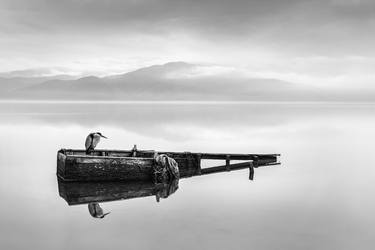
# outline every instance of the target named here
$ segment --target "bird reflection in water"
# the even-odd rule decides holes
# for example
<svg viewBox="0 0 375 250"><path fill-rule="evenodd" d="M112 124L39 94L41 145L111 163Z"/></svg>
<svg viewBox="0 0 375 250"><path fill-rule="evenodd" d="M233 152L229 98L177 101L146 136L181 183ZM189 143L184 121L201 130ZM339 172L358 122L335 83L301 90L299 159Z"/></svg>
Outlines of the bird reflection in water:
<svg viewBox="0 0 375 250"><path fill-rule="evenodd" d="M105 217L106 215L110 214L110 212L106 213L104 213L102 208L100 207L99 203L95 202L88 204L88 209L91 216L95 218L99 218L101 219Z"/></svg>

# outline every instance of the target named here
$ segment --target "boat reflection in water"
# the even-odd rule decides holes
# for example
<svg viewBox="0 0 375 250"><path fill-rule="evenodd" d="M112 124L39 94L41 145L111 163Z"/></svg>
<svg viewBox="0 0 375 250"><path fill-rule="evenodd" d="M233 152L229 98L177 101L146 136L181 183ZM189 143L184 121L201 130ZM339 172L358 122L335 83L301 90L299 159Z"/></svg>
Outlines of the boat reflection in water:
<svg viewBox="0 0 375 250"><path fill-rule="evenodd" d="M138 198L145 197L155 196L158 203L161 198L165 199L178 190L179 179L176 179L169 183L161 183L155 184L152 182L147 181L129 182L64 182L58 178L59 195L66 200L69 206L74 205L79 205L88 204L88 209L91 216L95 218L103 218L110 213L108 212L104 212L100 205L101 202L105 202Z"/></svg>

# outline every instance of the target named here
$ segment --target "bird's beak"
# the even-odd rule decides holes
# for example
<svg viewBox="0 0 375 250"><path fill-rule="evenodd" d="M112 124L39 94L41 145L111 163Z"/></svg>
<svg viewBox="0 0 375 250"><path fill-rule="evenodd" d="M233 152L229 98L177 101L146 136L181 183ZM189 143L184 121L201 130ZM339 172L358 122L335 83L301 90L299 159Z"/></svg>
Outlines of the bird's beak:
<svg viewBox="0 0 375 250"><path fill-rule="evenodd" d="M106 213L101 216L99 217L102 218L103 218L107 215L111 213L109 212L107 213Z"/></svg>
<svg viewBox="0 0 375 250"><path fill-rule="evenodd" d="M106 136L102 135L100 136L107 139L108 139Z"/></svg>

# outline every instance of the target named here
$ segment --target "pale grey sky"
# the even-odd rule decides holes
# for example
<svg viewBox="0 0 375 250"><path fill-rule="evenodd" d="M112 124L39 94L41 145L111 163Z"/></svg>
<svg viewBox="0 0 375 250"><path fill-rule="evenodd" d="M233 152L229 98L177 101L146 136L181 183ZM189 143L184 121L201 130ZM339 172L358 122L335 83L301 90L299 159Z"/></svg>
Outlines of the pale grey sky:
<svg viewBox="0 0 375 250"><path fill-rule="evenodd" d="M290 81L321 85L357 86L362 83L369 87L375 78L372 72L375 65L375 2L370 0L267 0L245 1L202 0L198 1L184 0L133 0L129 1L111 0L107 1L95 0L0 0L0 71L8 71L32 68L45 68L54 69L56 73L85 74L104 75L129 71L141 67L173 61L184 61L208 65L218 65L226 71L241 72L254 76L269 77Z"/></svg>

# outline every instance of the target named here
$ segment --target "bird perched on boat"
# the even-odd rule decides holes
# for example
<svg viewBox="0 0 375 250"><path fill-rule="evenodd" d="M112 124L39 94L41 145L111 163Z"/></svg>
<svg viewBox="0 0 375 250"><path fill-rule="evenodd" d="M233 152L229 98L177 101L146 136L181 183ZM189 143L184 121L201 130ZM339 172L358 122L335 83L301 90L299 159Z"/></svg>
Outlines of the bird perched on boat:
<svg viewBox="0 0 375 250"><path fill-rule="evenodd" d="M95 202L88 204L88 209L91 216L95 218L99 218L101 219L103 218L111 212L105 213L104 213L102 208L100 207L99 203Z"/></svg>
<svg viewBox="0 0 375 250"><path fill-rule="evenodd" d="M107 139L107 137L106 137L99 132L94 132L96 133L91 133L86 137L85 146L86 150L86 154L88 154L94 150L97 145L100 141L101 136L102 137Z"/></svg>

